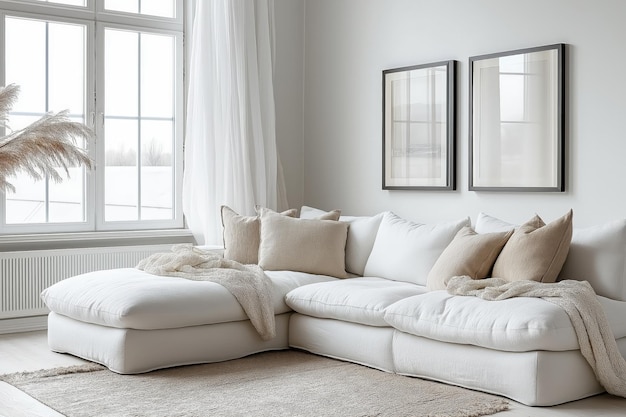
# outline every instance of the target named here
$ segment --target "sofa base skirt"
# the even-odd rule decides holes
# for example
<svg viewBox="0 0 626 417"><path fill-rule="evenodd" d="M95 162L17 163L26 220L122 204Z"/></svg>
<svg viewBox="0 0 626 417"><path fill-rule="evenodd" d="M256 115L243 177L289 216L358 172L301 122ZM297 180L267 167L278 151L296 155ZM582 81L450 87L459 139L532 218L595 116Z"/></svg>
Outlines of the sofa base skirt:
<svg viewBox="0 0 626 417"><path fill-rule="evenodd" d="M465 345L442 342L396 331L393 343L393 353L396 372L404 375L429 379L504 396L529 406L551 406L580 399L604 392L602 386L598 383L590 366L579 351L540 351L518 352L499 351L470 345Z"/></svg>
<svg viewBox="0 0 626 417"><path fill-rule="evenodd" d="M389 327L377 327L330 319L322 319L295 313L290 318L289 345L294 348L302 349L315 354L356 363L388 372L394 372L394 367L392 353L392 343L394 330Z"/></svg>
<svg viewBox="0 0 626 417"><path fill-rule="evenodd" d="M252 354L270 350L288 349L289 312L276 316L276 337L268 341L263 341L249 321L241 321L177 328L150 330L142 330L108 327L79 321L51 312L48 317L48 343L51 350L61 353L68 353L81 358L101 364L115 372L123 374L136 374L163 368L192 364L216 362L240 358Z"/></svg>
<svg viewBox="0 0 626 417"><path fill-rule="evenodd" d="M290 318L289 346L313 353L368 366L374 368L407 376L427 379L503 396L530 406L549 406L577 400L604 392L604 388L598 383L590 366L579 351L540 351L518 352L501 351L468 345L443 342L412 335L387 327L376 327L330 319L317 318L294 313ZM622 355L626 355L626 337L617 341Z"/></svg>

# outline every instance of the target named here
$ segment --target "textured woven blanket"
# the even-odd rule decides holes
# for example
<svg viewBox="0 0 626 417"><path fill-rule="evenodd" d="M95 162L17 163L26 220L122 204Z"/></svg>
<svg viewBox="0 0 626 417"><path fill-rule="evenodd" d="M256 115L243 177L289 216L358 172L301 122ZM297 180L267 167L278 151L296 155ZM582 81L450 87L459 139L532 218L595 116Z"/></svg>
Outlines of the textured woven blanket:
<svg viewBox="0 0 626 417"><path fill-rule="evenodd" d="M245 265L225 259L216 253L195 248L189 244L181 244L172 246L172 252L154 254L140 261L137 268L155 275L177 277L199 281L210 281L224 286L237 300L249 318L251 322L263 340L269 340L275 336L275 320L271 292L271 284L261 268L257 265Z"/></svg>
<svg viewBox="0 0 626 417"><path fill-rule="evenodd" d="M447 285L447 291L454 295L476 296L486 300L501 300L513 297L530 297L541 298L563 308L568 315L573 325L582 354L589 363L601 385L611 394L626 397L626 361L619 352L615 339L607 319L594 291L588 282L582 281L565 280L555 283L543 283L532 281L522 281L508 282L499 278L493 278L474 280L467 276L458 276L450 279Z"/></svg>

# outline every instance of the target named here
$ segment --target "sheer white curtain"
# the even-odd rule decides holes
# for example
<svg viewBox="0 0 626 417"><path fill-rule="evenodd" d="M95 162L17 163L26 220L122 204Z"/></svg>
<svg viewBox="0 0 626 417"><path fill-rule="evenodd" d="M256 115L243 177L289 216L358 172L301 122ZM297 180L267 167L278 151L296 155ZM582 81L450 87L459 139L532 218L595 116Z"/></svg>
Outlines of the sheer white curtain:
<svg viewBox="0 0 626 417"><path fill-rule="evenodd" d="M192 22L187 34L190 44L188 96L185 147L185 171L183 185L183 209L189 226L199 244L222 244L222 229L219 206L225 204L242 214L253 214L255 204L278 210L286 209L287 205L281 169L276 146L273 83L274 12L272 0L198 0L190 2Z"/></svg>

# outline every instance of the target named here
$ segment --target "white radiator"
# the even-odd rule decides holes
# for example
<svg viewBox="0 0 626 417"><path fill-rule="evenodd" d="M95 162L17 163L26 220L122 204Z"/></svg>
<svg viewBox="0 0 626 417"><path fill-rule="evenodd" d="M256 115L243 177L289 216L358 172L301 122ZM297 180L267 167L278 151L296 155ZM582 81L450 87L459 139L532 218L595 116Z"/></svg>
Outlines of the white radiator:
<svg viewBox="0 0 626 417"><path fill-rule="evenodd" d="M171 244L161 245L114 247L10 252L0 253L0 319L11 319L44 315L49 313L39 296L42 290L55 283L74 275L97 270L127 267L133 267L142 259L154 253L161 252L170 252Z"/></svg>

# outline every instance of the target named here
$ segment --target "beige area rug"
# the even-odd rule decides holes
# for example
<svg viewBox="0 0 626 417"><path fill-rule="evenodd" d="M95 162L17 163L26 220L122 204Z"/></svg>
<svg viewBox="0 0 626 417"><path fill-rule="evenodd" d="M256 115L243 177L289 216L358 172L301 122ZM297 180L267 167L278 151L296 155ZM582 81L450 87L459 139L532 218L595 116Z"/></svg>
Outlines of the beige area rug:
<svg viewBox="0 0 626 417"><path fill-rule="evenodd" d="M118 375L99 366L91 365L0 376L4 380L68 417L97 416L196 417L213 416L340 416L344 417L391 416L474 417L488 415L508 409L508 402L499 397L434 382L391 374L361 366L297 351L267 352L228 362L172 368L138 375Z"/></svg>

